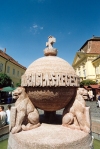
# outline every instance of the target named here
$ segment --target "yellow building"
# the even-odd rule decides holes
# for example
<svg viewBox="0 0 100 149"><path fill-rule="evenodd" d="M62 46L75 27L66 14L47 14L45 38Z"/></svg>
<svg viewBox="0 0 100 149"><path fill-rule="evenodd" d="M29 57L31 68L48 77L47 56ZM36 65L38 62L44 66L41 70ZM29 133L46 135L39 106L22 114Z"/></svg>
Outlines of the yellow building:
<svg viewBox="0 0 100 149"><path fill-rule="evenodd" d="M93 66L94 64L95 69L96 81L96 82L100 84L100 56L99 56L94 60L92 62Z"/></svg>
<svg viewBox="0 0 100 149"><path fill-rule="evenodd" d="M12 80L12 84L15 88L16 86L16 84L21 82L21 77L24 73L26 69L26 67L25 67L20 64L7 54L6 53L6 49L3 50L5 51L0 50L0 73L3 73L8 75Z"/></svg>
<svg viewBox="0 0 100 149"><path fill-rule="evenodd" d="M100 58L97 57L100 55L100 37L94 37L86 41L76 54L72 65L75 70L77 75L79 76L81 81L85 79L89 79L97 81L99 84L100 80L100 79L98 81L98 77L100 78ZM97 73L98 71L98 75Z"/></svg>

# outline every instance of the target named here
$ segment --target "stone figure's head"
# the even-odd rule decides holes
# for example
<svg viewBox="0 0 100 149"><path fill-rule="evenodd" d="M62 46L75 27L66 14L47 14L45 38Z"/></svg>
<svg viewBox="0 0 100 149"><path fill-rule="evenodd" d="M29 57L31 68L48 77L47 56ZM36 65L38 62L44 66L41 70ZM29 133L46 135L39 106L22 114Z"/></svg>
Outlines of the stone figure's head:
<svg viewBox="0 0 100 149"><path fill-rule="evenodd" d="M12 93L13 100L14 99L16 99L23 97L21 96L25 97L26 95L25 88L21 87L17 87ZM22 98L22 99L23 99L24 98Z"/></svg>
<svg viewBox="0 0 100 149"><path fill-rule="evenodd" d="M86 89L82 88L78 88L77 91L77 95L82 95L83 99L86 99L84 100L88 99L88 91Z"/></svg>

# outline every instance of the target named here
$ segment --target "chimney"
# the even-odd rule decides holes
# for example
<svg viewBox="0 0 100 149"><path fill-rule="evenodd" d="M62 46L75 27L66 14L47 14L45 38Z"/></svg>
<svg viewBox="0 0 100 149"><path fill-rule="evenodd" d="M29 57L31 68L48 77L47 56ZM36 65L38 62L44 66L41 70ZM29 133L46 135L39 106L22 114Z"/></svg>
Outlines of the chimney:
<svg viewBox="0 0 100 149"><path fill-rule="evenodd" d="M93 34L92 39L95 38L95 34L94 36Z"/></svg>
<svg viewBox="0 0 100 149"><path fill-rule="evenodd" d="M4 48L4 53L6 53L6 48Z"/></svg>

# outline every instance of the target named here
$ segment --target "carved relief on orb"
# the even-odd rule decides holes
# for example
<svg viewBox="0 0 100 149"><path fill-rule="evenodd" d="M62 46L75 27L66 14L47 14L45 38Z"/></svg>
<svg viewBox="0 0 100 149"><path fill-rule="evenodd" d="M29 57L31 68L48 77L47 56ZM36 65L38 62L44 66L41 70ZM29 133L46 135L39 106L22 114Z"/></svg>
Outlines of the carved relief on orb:
<svg viewBox="0 0 100 149"><path fill-rule="evenodd" d="M50 36L49 35L48 41L46 44L47 48L44 51L44 57L40 58L35 61L29 66L24 74L21 79L21 86L25 87L27 93L29 97L35 106L43 110L49 111L53 111L58 110L65 107L69 102L72 98L76 91L77 87L79 87L79 78L76 74L75 71L71 65L66 61L56 56L58 51L57 49L53 48L53 44L56 40L54 37Z"/></svg>
<svg viewBox="0 0 100 149"><path fill-rule="evenodd" d="M42 87L44 88L36 87L26 87L26 92L27 92L30 99L34 105L34 106L46 111L54 111L59 110L65 107L69 102L73 96L75 96L76 91L76 87L67 87L69 88L65 87Z"/></svg>

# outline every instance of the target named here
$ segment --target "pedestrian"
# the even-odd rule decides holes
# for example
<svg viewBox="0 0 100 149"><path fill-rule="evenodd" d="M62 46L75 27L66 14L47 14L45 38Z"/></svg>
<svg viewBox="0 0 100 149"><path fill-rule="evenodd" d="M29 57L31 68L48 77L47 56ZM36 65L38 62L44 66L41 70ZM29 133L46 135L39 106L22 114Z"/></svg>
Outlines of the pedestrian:
<svg viewBox="0 0 100 149"><path fill-rule="evenodd" d="M97 95L98 101L98 107L100 107L100 93L99 91Z"/></svg>
<svg viewBox="0 0 100 149"><path fill-rule="evenodd" d="M0 106L0 127L4 127L2 126L6 125L6 118L7 120L6 112L4 110L4 106Z"/></svg>
<svg viewBox="0 0 100 149"><path fill-rule="evenodd" d="M7 123L9 126L10 120L10 115L11 105L8 105L8 109L6 111L7 119Z"/></svg>
<svg viewBox="0 0 100 149"><path fill-rule="evenodd" d="M94 97L92 89L89 89L88 93L90 101L93 101L93 97Z"/></svg>

